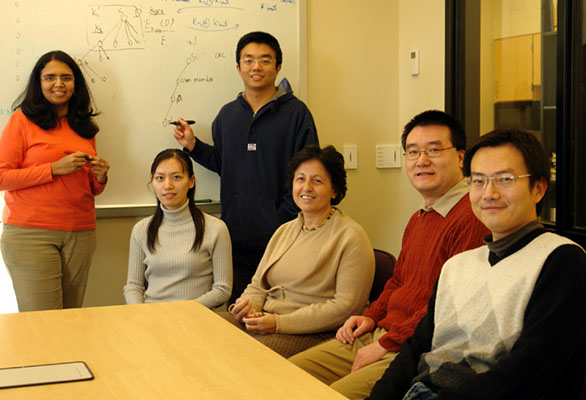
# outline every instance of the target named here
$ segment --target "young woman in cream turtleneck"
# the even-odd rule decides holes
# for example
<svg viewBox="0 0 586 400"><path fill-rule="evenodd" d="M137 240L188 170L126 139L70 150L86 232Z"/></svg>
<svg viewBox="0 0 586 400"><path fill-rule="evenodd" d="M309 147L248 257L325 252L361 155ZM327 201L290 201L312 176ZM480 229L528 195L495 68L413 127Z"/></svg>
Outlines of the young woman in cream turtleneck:
<svg viewBox="0 0 586 400"><path fill-rule="evenodd" d="M151 183L156 193L158 206L154 215L138 222L133 229L130 242L128 277L124 290L125 299L128 304L151 302L183 300L195 300L209 308L215 308L226 302L230 298L232 282L231 243L226 225L219 219L204 213L197 208L194 201L195 181L192 162L185 153L177 149L167 149L157 155L151 166Z"/></svg>

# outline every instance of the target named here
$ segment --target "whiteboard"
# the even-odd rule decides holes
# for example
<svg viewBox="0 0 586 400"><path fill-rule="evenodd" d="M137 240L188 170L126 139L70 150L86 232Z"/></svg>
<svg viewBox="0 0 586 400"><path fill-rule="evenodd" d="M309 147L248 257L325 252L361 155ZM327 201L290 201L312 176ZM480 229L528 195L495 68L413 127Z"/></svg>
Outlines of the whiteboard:
<svg viewBox="0 0 586 400"><path fill-rule="evenodd" d="M154 203L155 197L148 185L150 164L160 150L171 147L179 148L168 122L180 117L196 120L196 136L211 144L211 124L219 109L244 89L236 69L235 50L238 39L249 31L266 30L278 39L283 52L283 65L276 83L286 76L298 98L305 98L305 0L141 0L131 1L1 0L2 22L0 26L0 44L2 84L0 92L0 130L4 128L11 114L12 103L23 90L36 60L47 51L63 50L76 59L88 81L97 109L102 113L96 119L100 129L97 138L98 154L110 162L109 181L105 191L96 198L96 206L130 206ZM219 176L195 163L196 183L196 198L219 199Z"/></svg>

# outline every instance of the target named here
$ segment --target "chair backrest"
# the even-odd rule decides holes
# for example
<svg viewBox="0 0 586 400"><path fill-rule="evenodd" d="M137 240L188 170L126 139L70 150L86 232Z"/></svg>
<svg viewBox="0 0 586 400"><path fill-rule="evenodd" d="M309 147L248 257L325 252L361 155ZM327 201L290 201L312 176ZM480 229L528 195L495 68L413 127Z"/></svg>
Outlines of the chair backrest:
<svg viewBox="0 0 586 400"><path fill-rule="evenodd" d="M375 259L375 274L369 298L370 302L376 300L382 292L386 283L392 276L396 259L392 254L382 250L374 249Z"/></svg>

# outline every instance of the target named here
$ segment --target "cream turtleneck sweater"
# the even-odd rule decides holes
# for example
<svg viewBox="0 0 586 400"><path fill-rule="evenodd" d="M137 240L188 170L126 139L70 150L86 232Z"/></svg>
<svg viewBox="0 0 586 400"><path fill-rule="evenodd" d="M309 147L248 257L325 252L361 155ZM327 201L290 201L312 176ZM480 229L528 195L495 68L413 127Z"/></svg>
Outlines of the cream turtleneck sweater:
<svg viewBox="0 0 586 400"><path fill-rule="evenodd" d="M195 236L195 227L187 203L180 208L172 211L162 208L164 215L158 234L155 251L151 252L147 246L147 229L152 217L145 218L135 225L131 234L127 285L123 288L127 304L194 299L209 308L217 307L227 301L231 293L232 277L231 244L227 228L223 221L204 213L205 223L205 231L202 243L196 251L191 250Z"/></svg>

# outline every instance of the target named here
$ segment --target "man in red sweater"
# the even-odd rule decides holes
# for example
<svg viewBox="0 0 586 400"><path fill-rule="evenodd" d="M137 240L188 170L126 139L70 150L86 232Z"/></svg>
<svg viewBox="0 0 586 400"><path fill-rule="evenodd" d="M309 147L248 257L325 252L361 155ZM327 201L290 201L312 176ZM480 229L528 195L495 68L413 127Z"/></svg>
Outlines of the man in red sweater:
<svg viewBox="0 0 586 400"><path fill-rule="evenodd" d="M404 232L401 251L394 269L393 277L387 282L382 293L362 315L351 316L337 332L336 338L307 350L290 358L292 362L352 400L367 397L376 381L380 378L399 350L404 340L411 336L418 322L426 314L427 304L442 266L447 259L460 252L481 246L488 230L472 213L466 184L462 172L466 136L457 120L441 111L430 110L417 115L405 126L401 140L405 153L405 166L410 182L422 196L424 202L421 208L413 214Z"/></svg>

